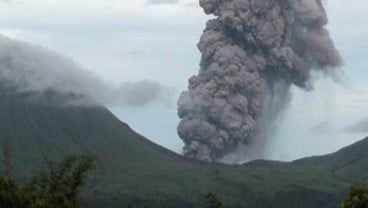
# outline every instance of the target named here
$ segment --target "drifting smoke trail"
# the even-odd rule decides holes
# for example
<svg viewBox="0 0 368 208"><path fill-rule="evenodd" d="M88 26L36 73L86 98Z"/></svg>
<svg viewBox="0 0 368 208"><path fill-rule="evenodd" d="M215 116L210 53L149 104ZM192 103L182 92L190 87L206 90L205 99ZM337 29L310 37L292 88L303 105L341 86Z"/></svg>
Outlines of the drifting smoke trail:
<svg viewBox="0 0 368 208"><path fill-rule="evenodd" d="M324 26L328 21L321 0L200 0L200 4L206 13L215 15L216 19L209 20L198 45L200 51L202 55L199 74L190 78L188 91L183 92L178 101L178 113L181 120L178 126L178 134L185 143L184 154L188 157L211 162L216 161L235 150L239 146L245 146L257 151L261 149L274 120L290 99L289 90L293 84L304 89L311 90L310 78L312 70L316 70L329 74L334 73L333 67L341 65L341 58Z"/></svg>
<svg viewBox="0 0 368 208"><path fill-rule="evenodd" d="M170 102L170 90L156 82L148 80L142 80L134 83L128 82L122 83L116 87L101 80L95 75L81 67L73 61L60 55L37 46L30 45L22 42L13 40L0 35L0 94L6 88L11 88L16 90L21 93L31 93L32 95L58 92L59 94L68 95L67 103L57 103L60 104L69 104L86 106L94 106L103 104L112 106L119 105L134 107L139 107L158 102L164 104Z"/></svg>

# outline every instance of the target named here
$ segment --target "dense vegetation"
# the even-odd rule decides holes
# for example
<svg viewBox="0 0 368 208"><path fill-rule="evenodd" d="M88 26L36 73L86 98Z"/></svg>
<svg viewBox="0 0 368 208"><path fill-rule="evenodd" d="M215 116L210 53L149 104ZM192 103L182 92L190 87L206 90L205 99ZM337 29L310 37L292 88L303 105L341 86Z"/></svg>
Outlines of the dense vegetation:
<svg viewBox="0 0 368 208"><path fill-rule="evenodd" d="M12 208L70 208L81 207L81 204L79 200L80 189L86 182L88 172L95 166L93 157L85 155L78 156L74 155L68 155L61 163L57 165L50 161L46 161L47 168L33 175L30 182L23 184L19 184L13 179L9 175L7 171L0 178L0 203L1 207Z"/></svg>
<svg viewBox="0 0 368 208"><path fill-rule="evenodd" d="M339 207L340 208L367 208L368 206L368 183L364 182L360 182L355 184L350 188L350 191L348 195L341 203Z"/></svg>
<svg viewBox="0 0 368 208"><path fill-rule="evenodd" d="M215 193L209 192L205 197L206 201L206 205L205 208L222 208L224 207L221 201L220 201Z"/></svg>

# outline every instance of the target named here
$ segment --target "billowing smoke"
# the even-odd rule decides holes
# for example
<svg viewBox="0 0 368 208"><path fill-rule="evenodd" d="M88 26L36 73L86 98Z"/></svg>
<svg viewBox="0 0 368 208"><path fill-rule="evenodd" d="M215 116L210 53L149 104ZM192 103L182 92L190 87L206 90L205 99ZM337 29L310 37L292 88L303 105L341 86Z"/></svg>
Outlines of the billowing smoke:
<svg viewBox="0 0 368 208"><path fill-rule="evenodd" d="M188 90L182 93L178 102L178 113L181 120L178 126L178 134L185 143L184 154L188 157L211 162L217 161L240 146L245 146L244 151L250 151L254 145L258 147L257 151L261 151L262 145L277 116L285 107L290 98L289 91L291 84L307 90L312 89L310 78L313 70L329 74L334 74L334 67L341 65L341 58L333 43L325 26L328 20L321 0L200 0L200 4L203 8L206 14L213 14L216 18L208 21L198 46L202 55L199 74L190 78Z"/></svg>
<svg viewBox="0 0 368 208"><path fill-rule="evenodd" d="M127 82L117 85L109 84L101 80L91 72L84 69L73 61L60 55L37 46L30 45L22 42L13 40L0 35L0 86L14 89L22 93L27 93L40 94L55 91L67 95L73 94L79 96L72 96L70 100L65 104L82 105L120 105L138 107L150 104L154 102L158 102L166 104L170 99L170 90L166 87L154 81L147 80L143 80L136 82Z"/></svg>

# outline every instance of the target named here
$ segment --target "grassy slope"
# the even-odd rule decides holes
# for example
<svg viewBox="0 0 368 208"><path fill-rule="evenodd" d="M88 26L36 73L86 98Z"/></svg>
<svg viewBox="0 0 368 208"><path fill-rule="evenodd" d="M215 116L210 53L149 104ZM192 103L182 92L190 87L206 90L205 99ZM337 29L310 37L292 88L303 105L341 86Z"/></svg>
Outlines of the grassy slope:
<svg viewBox="0 0 368 208"><path fill-rule="evenodd" d="M28 173L38 168L44 156L54 159L58 159L70 152L90 152L98 156L98 170L92 174L92 182L86 191L86 199L96 207L125 207L128 201L138 206L161 207L201 207L201 196L208 191L216 192L227 207L334 207L346 188L354 181L368 178L368 139L328 156L308 158L290 163L259 161L240 166L211 165L182 158L150 142L141 136L135 133L125 124L120 121L104 108L90 107L60 107L46 104L45 100L38 102L26 102L25 96L2 93L0 97L0 136L10 139L14 171L20 179L26 178Z"/></svg>

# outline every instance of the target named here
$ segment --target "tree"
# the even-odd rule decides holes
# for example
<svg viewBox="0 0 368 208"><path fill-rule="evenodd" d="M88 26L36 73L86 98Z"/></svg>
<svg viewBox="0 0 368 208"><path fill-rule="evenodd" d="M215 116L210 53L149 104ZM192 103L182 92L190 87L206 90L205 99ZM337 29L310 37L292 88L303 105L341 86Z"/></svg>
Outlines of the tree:
<svg viewBox="0 0 368 208"><path fill-rule="evenodd" d="M46 163L48 167L34 175L30 183L22 185L17 184L14 180L9 177L0 177L0 204L5 207L10 208L17 208L21 207L28 208L71 208L78 207L80 188L87 182L87 174L91 169L95 168L95 161L94 157L87 155L70 155L57 165L47 159Z"/></svg>
<svg viewBox="0 0 368 208"><path fill-rule="evenodd" d="M12 169L11 164L9 145L9 140L7 139L2 139L1 142L1 147L3 154L3 161L4 171L3 176L6 177L10 177Z"/></svg>
<svg viewBox="0 0 368 208"><path fill-rule="evenodd" d="M36 174L33 177L30 184L31 189L34 191L39 198L39 203L44 203L53 205L54 208L60 207L65 208L74 207L77 205L80 188L86 183L87 175L88 171L95 168L94 157L86 155L76 156L78 155L70 155L65 158L57 167L52 162L48 160L46 161L47 169Z"/></svg>
<svg viewBox="0 0 368 208"><path fill-rule="evenodd" d="M368 206L368 183L364 182L360 182L355 184L350 188L350 191L348 195L340 204L339 208L367 208Z"/></svg>
<svg viewBox="0 0 368 208"><path fill-rule="evenodd" d="M30 189L23 186L19 185L13 180L11 178L5 177L0 177L0 203L1 207L14 208L24 207L25 208L31 207L32 201L34 201L35 197L33 193Z"/></svg>
<svg viewBox="0 0 368 208"><path fill-rule="evenodd" d="M206 208L223 208L223 206L222 202L218 199L217 195L211 192L210 192L205 196L206 204Z"/></svg>

